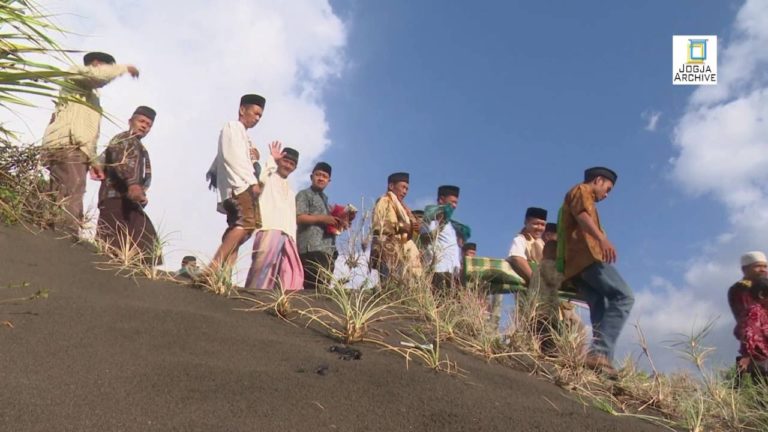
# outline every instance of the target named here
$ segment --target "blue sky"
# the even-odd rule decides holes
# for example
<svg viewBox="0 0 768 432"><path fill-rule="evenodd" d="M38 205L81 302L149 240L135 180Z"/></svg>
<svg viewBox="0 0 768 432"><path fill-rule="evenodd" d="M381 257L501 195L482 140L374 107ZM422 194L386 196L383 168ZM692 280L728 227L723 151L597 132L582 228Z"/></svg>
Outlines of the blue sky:
<svg viewBox="0 0 768 432"><path fill-rule="evenodd" d="M481 255L504 256L515 233L520 229L526 206L545 206L553 219L566 191L579 180L585 167L604 164L618 171L620 179L613 195L599 206L606 229L619 250L619 268L635 288L644 285L652 272L674 280L683 260L700 246L700 241L719 229L726 214L708 199L685 196L669 175L669 160L675 153L670 141L670 119L678 116L692 88L672 87L670 76L672 34L723 34L736 11L737 2L713 2L707 7L692 7L692 3L670 2L566 2L557 6L542 2L482 2L469 8L463 3L390 1L337 3L341 14L352 20L347 51L351 63L343 78L332 83L325 98L333 145L323 157L336 166L330 194L335 200L353 200L362 193L371 199L384 191L387 173L404 169L413 175L408 200L413 206L433 197L438 184L454 183L463 187L457 218L471 225ZM651 109L662 113L656 132L647 131L640 113Z"/></svg>
<svg viewBox="0 0 768 432"><path fill-rule="evenodd" d="M111 51L121 63L135 63L143 73L138 81L120 77L102 91L102 103L117 123L102 122L101 147L120 130L137 104L154 106L159 117L145 142L153 158L153 181L147 211L171 243L165 252L170 264L191 253L205 260L213 254L225 225L223 217L215 212L215 195L206 190L203 176L215 154L216 138L223 122L234 119L240 94L255 92L268 96L266 115L250 135L261 150L275 138L303 152L294 180L296 188L306 186L309 171L317 160L329 161L335 169L328 192L332 202L370 203L385 190L388 173L408 170L412 176L408 203L415 208L434 201L438 184L461 185L462 195L456 218L470 225L481 255L504 257L528 206L547 207L553 220L566 190L581 180L584 168L604 164L619 172L619 182L610 197L599 205L602 222L619 252L618 268L638 294L632 321L639 320L655 349L674 333L687 332L710 317L722 316L711 336L719 362L731 363L736 347L724 291L739 276L738 256L747 250L764 249L768 239L768 121L768 79L763 72L768 62L768 3L759 0L608 2L489 2L314 0L232 0L225 9L213 0L135 0L132 9L152 11L136 19L119 1L42 0L43 5L71 33L61 37L64 48ZM710 89L671 85L672 35L717 34L720 84ZM28 142L38 141L51 113L51 101L40 101L40 108L21 109L24 124L9 125L29 132ZM633 334L626 330L621 352L632 352ZM656 362L667 368L680 364L668 353ZM91 206L98 184L88 183ZM169 33L167 16L173 16L175 29Z"/></svg>

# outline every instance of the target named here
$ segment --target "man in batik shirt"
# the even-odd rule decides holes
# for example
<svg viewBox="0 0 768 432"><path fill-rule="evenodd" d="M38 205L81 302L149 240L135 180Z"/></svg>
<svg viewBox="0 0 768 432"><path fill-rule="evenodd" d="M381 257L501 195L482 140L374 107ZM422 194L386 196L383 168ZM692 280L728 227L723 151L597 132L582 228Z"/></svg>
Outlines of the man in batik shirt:
<svg viewBox="0 0 768 432"><path fill-rule="evenodd" d="M727 295L728 302L734 318L736 325L734 329L734 335L737 339L741 339L741 335L742 325L748 309L754 301L750 290L753 283L761 278L768 276L768 261L765 254L759 251L752 251L741 256L740 261L743 277L729 288Z"/></svg>
<svg viewBox="0 0 768 432"><path fill-rule="evenodd" d="M606 198L616 183L617 175L614 171L603 167L595 167L585 170L584 181L570 189L566 195L560 213L558 224L564 234L558 236L558 270L564 271L565 280L570 280L584 297L589 306L593 332L592 344L585 362L587 366L603 373L613 378L617 373L613 366L614 351L617 340L625 324L634 303L634 297L632 291L613 265L617 257L616 251L602 227L595 203Z"/></svg>
<svg viewBox="0 0 768 432"><path fill-rule="evenodd" d="M335 261L338 255L336 247L336 236L326 228L331 225L341 229L348 227L348 221L331 215L331 210L325 190L331 180L332 167L326 162L320 162L315 165L310 177L311 186L299 192L296 196L297 245L305 274L304 283L304 289L314 289L326 285L335 268Z"/></svg>
<svg viewBox="0 0 768 432"><path fill-rule="evenodd" d="M113 137L104 153L103 160L106 177L102 182L99 192L99 217L97 227L97 236L111 246L113 251L126 251L134 248L141 253L140 258L146 263L157 265L162 264L162 257L155 229L151 221L144 211L148 201L146 193L151 183L151 165L149 155L142 142L153 126L156 115L154 109L144 106L138 106L129 120L129 130L121 133Z"/></svg>
<svg viewBox="0 0 768 432"><path fill-rule="evenodd" d="M418 235L420 227L419 222L403 201L409 190L409 173L400 172L391 174L388 178L387 193L380 197L377 201L374 208L371 227L373 235L369 265L371 269L376 269L382 281L394 276L399 281L403 281L408 276L420 275L422 271L422 265L418 249L413 240Z"/></svg>

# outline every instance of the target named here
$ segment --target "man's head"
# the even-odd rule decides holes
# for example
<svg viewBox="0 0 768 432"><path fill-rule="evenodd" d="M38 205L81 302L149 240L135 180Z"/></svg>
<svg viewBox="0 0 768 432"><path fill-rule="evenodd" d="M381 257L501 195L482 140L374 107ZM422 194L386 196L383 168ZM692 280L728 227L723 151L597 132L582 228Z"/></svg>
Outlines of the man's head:
<svg viewBox="0 0 768 432"><path fill-rule="evenodd" d="M409 188L409 174L404 172L392 173L388 178L388 191L393 193L398 199L401 203L407 195Z"/></svg>
<svg viewBox="0 0 768 432"><path fill-rule="evenodd" d="M534 238L540 238L545 230L546 224L547 212L545 209L534 207L529 207L526 211L524 223L523 233L531 236Z"/></svg>
<svg viewBox="0 0 768 432"><path fill-rule="evenodd" d="M415 218L421 223L423 222L424 212L423 210L413 210L412 213Z"/></svg>
<svg viewBox="0 0 768 432"><path fill-rule="evenodd" d="M196 269L197 267L197 261L195 256L186 256L182 258L181 267L183 268L192 269Z"/></svg>
<svg viewBox="0 0 768 432"><path fill-rule="evenodd" d="M254 127L260 120L263 114L266 101L264 97L254 94L248 94L241 97L239 111L239 120L245 127L247 129Z"/></svg>
<svg viewBox="0 0 768 432"><path fill-rule="evenodd" d="M606 198L611 191L617 180L617 174L613 170L603 167L595 167L585 170L584 177L584 183L590 185L596 201L601 201Z"/></svg>
<svg viewBox="0 0 768 432"><path fill-rule="evenodd" d="M545 243L549 241L558 241L557 230L557 223L546 223L545 229L542 235L542 239Z"/></svg>
<svg viewBox="0 0 768 432"><path fill-rule="evenodd" d="M462 250L463 256L468 257L475 257L476 255L477 246L476 243L468 242L463 244Z"/></svg>
<svg viewBox="0 0 768 432"><path fill-rule="evenodd" d="M438 188L437 200L438 204L449 204L455 209L458 204L460 188L456 186L448 185L443 185Z"/></svg>
<svg viewBox="0 0 768 432"><path fill-rule="evenodd" d="M93 66L97 67L104 64L111 65L116 63L115 58L111 55L106 53L100 52L90 52L85 54L83 58L83 62L85 66Z"/></svg>
<svg viewBox="0 0 768 432"><path fill-rule="evenodd" d="M146 106L138 106L129 120L129 131L131 135L140 138L144 138L150 131L154 123L156 113L154 109Z"/></svg>
<svg viewBox="0 0 768 432"><path fill-rule="evenodd" d="M321 191L325 189L331 180L331 176L332 170L331 166L325 162L318 162L315 166L310 176L311 184L313 189Z"/></svg>
<svg viewBox="0 0 768 432"><path fill-rule="evenodd" d="M745 279L754 281L759 279L759 278L768 276L768 260L763 252L757 251L752 251L742 255L740 261L743 274Z"/></svg>
<svg viewBox="0 0 768 432"><path fill-rule="evenodd" d="M282 156L277 162L278 167L277 170L278 175L283 178L287 178L296 168L299 158L299 152L294 149L289 147L285 147L282 152Z"/></svg>

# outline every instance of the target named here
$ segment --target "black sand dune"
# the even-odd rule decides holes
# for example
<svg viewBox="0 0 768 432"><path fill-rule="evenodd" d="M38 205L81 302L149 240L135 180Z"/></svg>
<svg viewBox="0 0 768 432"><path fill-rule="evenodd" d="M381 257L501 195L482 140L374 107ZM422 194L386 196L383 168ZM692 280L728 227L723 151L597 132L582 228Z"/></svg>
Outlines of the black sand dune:
<svg viewBox="0 0 768 432"><path fill-rule="evenodd" d="M573 395L534 377L462 354L455 359L468 374L464 378L439 374L413 363L408 371L401 356L362 345L363 359L346 361L327 350L334 342L310 330L291 326L264 313L232 311L240 303L179 285L121 278L94 268L95 256L84 248L55 238L49 233L34 235L16 228L0 227L0 299L27 296L46 288L49 298L0 305L0 322L9 321L12 326L0 324L0 431L521 431L653 431L660 429L639 420L614 417L579 403ZM327 365L327 374L314 372Z"/></svg>

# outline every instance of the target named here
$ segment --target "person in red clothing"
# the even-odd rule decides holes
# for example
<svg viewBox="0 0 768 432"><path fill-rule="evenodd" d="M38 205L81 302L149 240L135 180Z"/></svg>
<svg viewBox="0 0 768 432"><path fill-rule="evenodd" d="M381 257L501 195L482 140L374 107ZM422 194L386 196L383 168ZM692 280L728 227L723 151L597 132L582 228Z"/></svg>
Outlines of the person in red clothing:
<svg viewBox="0 0 768 432"><path fill-rule="evenodd" d="M727 294L728 302L736 323L734 330L734 336L741 341L742 324L749 307L753 302L753 297L749 291L753 283L763 277L768 277L768 260L763 252L757 251L752 251L741 256L741 265L743 278L730 287Z"/></svg>
<svg viewBox="0 0 768 432"><path fill-rule="evenodd" d="M741 346L740 351L741 357L738 362L738 368L740 372L747 372L768 377L768 278L763 277L753 282L749 293L753 299L746 311L741 330Z"/></svg>

